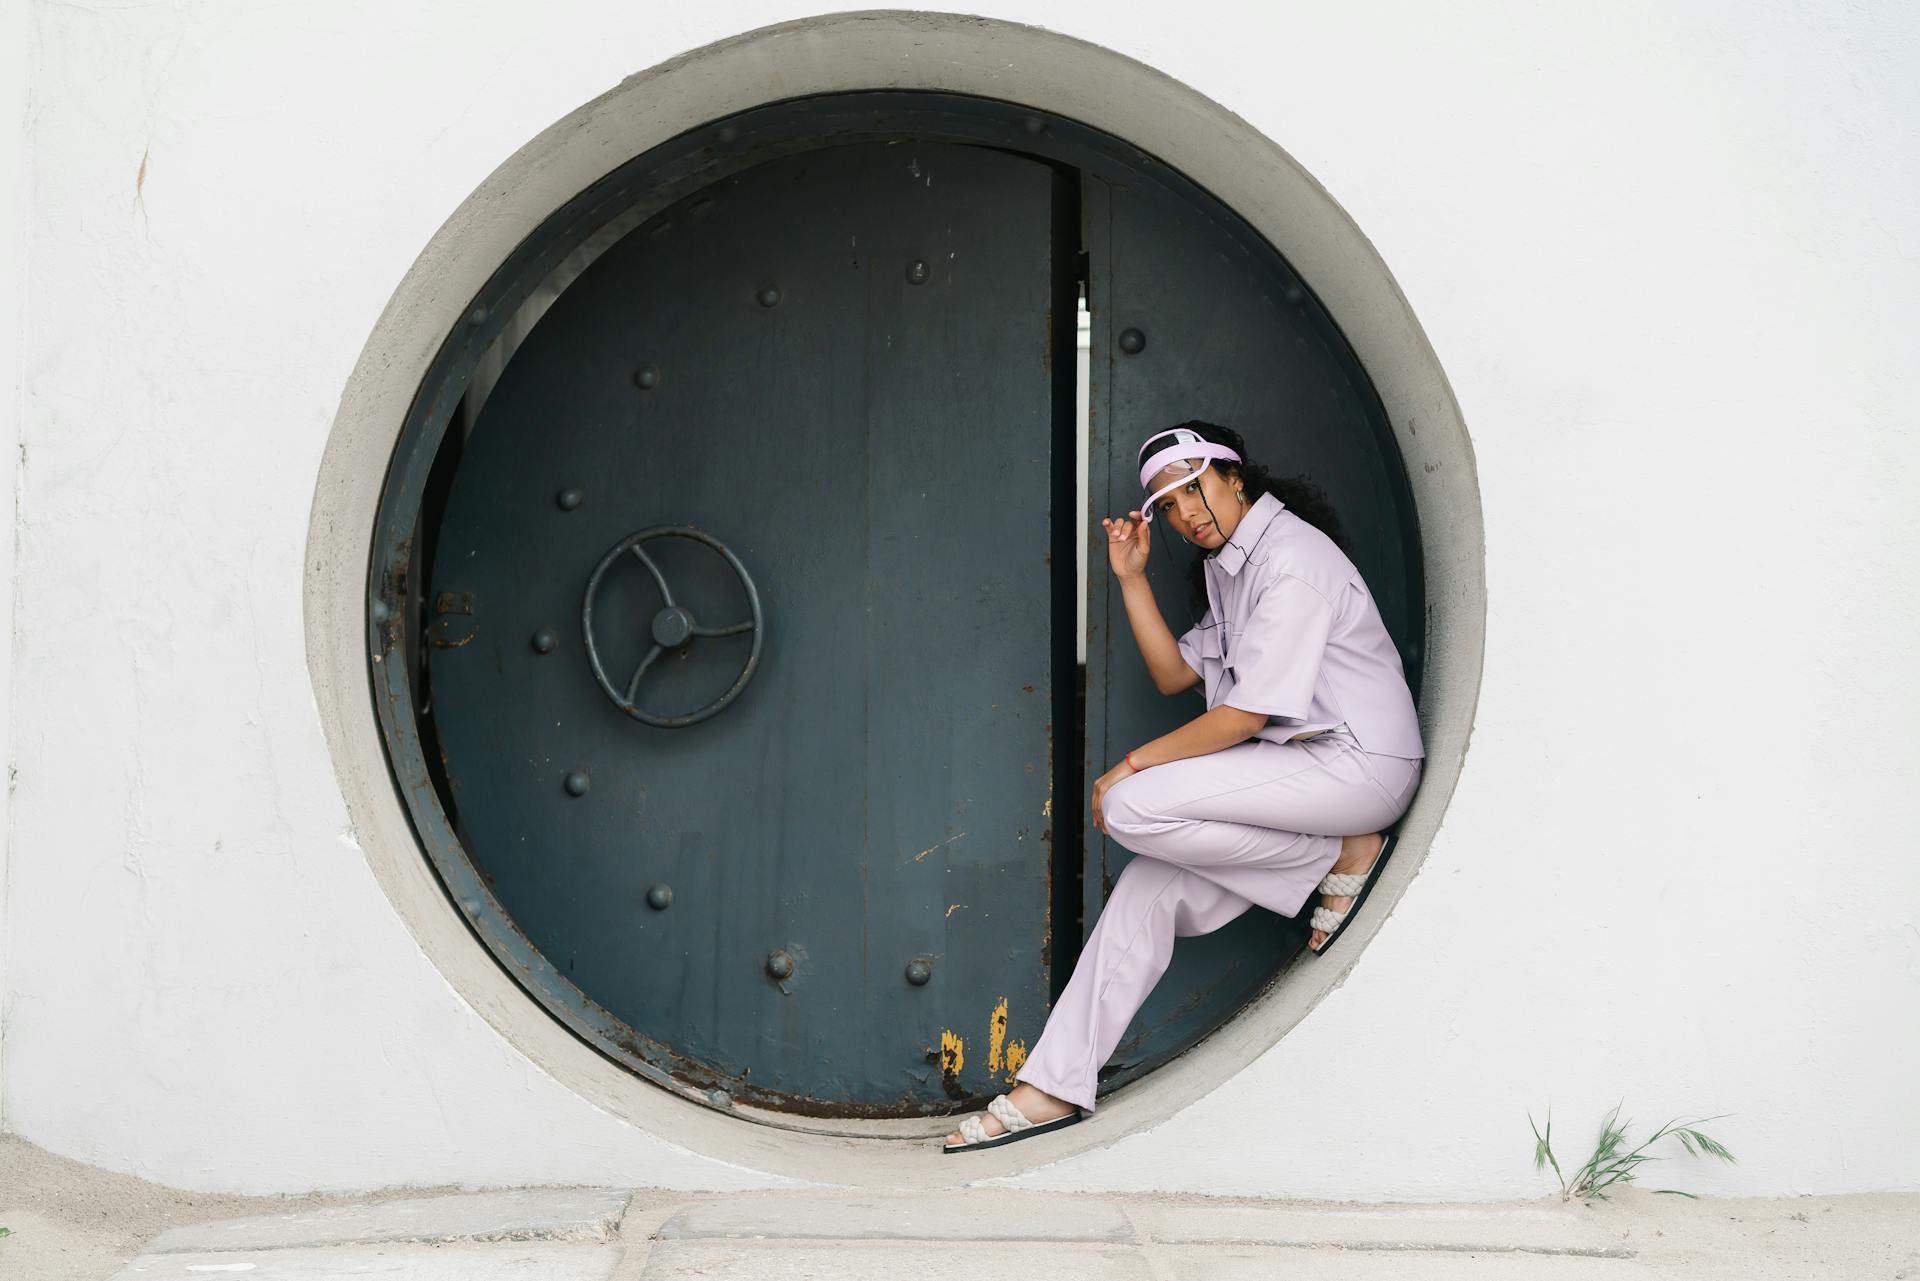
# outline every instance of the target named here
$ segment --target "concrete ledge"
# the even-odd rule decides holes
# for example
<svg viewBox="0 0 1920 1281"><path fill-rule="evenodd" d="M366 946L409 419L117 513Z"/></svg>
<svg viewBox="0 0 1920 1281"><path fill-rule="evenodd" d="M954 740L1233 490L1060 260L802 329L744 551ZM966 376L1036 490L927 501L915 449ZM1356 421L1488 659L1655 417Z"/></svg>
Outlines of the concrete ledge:
<svg viewBox="0 0 1920 1281"><path fill-rule="evenodd" d="M1164 1281L1475 1281L1643 1281L1652 1275L1635 1262L1592 1258L1457 1253L1421 1256L1416 1262L1405 1254L1287 1247L1125 1246L1059 1243L985 1243L957 1253L953 1247L924 1243L843 1242L814 1244L674 1241L657 1243L640 1274L642 1281L675 1281L696 1275L707 1281L845 1281L849 1278L934 1277L964 1275L971 1281Z"/></svg>
<svg viewBox="0 0 1920 1281"><path fill-rule="evenodd" d="M1463 1253L1423 1255L1415 1261L1403 1254L1265 1247L1245 1247L1207 1250L1201 1247L1166 1247L1149 1251L1155 1260L1157 1281L1434 1281L1649 1281L1654 1275L1637 1263L1622 1260Z"/></svg>
<svg viewBox="0 0 1920 1281"><path fill-rule="evenodd" d="M148 1254L283 1250L351 1244L514 1241L611 1242L632 1194L624 1189L536 1189L364 1202L297 1213L240 1218L179 1227L163 1233L148 1246Z"/></svg>
<svg viewBox="0 0 1920 1281"><path fill-rule="evenodd" d="M369 1276L390 1277L407 1281L610 1281L623 1255L618 1246L516 1245L477 1245L455 1246L387 1245L237 1253L145 1254L115 1276L114 1281L208 1281L208 1277L243 1276L249 1281L338 1281Z"/></svg>
<svg viewBox="0 0 1920 1281"><path fill-rule="evenodd" d="M1128 1246L1055 1243L986 1243L957 1254L953 1246L923 1243L822 1243L805 1245L674 1241L657 1243L647 1260L640 1281L679 1281L692 1276L708 1281L859 1281L900 1278L965 1276L970 1281L1153 1281L1156 1275L1136 1248Z"/></svg>
<svg viewBox="0 0 1920 1281"><path fill-rule="evenodd" d="M899 1197L740 1196L688 1206L667 1220L656 1235L663 1240L767 1238L796 1240L849 1239L863 1240L1081 1242L1133 1243L1138 1236L1134 1225L1116 1202L1060 1195L980 1192L959 1195Z"/></svg>
<svg viewBox="0 0 1920 1281"><path fill-rule="evenodd" d="M420 1281L511 1276L523 1281L632 1281L645 1276L770 1277L1010 1276L1042 1267L1061 1281L1080 1277L1348 1281L1388 1278L1572 1281L1875 1281L1920 1272L1920 1193L1688 1200L1629 1187L1602 1205L1563 1204L1556 1199L1454 1205L1279 1202L1202 1196L1055 1193L994 1188L830 1193L807 1190L693 1195L657 1189L554 1188L431 1196L398 1192L307 1204L182 1194L43 1154L18 1139L0 1135L0 1221L16 1230L0 1247L0 1280L187 1281L230 1276L276 1281L375 1276ZM393 1233L417 1236L472 1232L507 1239L433 1244L387 1240L238 1250L241 1241L336 1242L346 1232ZM1132 1239L1101 1239L1124 1220ZM610 1240L567 1240L578 1232L605 1233ZM548 1241L513 1240L528 1232L555 1235ZM200 1241L216 1248L158 1250Z"/></svg>
<svg viewBox="0 0 1920 1281"><path fill-rule="evenodd" d="M1405 1207L1341 1207L1237 1205L1147 1202L1128 1206L1134 1221L1153 1242L1174 1244L1221 1244L1239 1242L1296 1247L1335 1246L1349 1249L1481 1253L1524 1253L1624 1259L1634 1255L1618 1238L1587 1219L1585 1208L1466 1206Z"/></svg>

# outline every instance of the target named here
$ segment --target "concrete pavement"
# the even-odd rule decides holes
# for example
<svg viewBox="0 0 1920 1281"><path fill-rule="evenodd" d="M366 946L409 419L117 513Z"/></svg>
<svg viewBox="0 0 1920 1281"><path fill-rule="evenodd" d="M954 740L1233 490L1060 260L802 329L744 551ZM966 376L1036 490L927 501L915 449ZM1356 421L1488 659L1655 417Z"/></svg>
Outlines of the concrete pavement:
<svg viewBox="0 0 1920 1281"><path fill-rule="evenodd" d="M371 1275L450 1280L593 1281L693 1277L723 1281L922 1277L963 1269L968 1277L1116 1281L1211 1277L1401 1277L1418 1261L1418 1274L1443 1279L1536 1277L1551 1281L1628 1281L1649 1276L1622 1245L1575 1207L1526 1206L1365 1208L1066 1195L991 1189L897 1195L778 1193L689 1198L647 1197L609 1189L537 1189L514 1192L395 1198L183 1226L157 1236L114 1281L201 1281L221 1273L245 1274L249 1281L322 1281Z"/></svg>
<svg viewBox="0 0 1920 1281"><path fill-rule="evenodd" d="M962 1274L983 1281L1044 1276L1053 1281L1259 1281L1430 1278L1434 1281L1856 1281L1920 1281L1920 1194L1693 1201L1632 1191L1596 1206L1540 1201L1467 1205L1332 1205L1195 1197L1060 1194L996 1188L904 1193L805 1191L707 1195L591 1188L393 1194L284 1201L177 1193L39 1153L16 1140L1 1140L0 1221L16 1233L0 1242L0 1279L29 1281L327 1281L374 1276L405 1281L634 1281L689 1277L720 1281L852 1281Z"/></svg>

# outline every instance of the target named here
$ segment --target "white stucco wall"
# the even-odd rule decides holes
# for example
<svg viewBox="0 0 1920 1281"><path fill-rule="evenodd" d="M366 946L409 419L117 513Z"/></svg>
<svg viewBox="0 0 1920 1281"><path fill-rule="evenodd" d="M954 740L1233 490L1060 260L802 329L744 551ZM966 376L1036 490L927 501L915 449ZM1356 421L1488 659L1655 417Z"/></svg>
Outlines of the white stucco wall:
<svg viewBox="0 0 1920 1281"><path fill-rule="evenodd" d="M1439 351L1474 437L1487 522L1488 643L1480 713L1461 785L1425 868L1349 980L1258 1065L1159 1128L1024 1178L1048 1186L1451 1200L1534 1192L1527 1110L1583 1132L1619 1097L1643 1120L1713 1112L1740 1165L1671 1169L1681 1187L1759 1193L1920 1187L1911 1065L1920 1054L1920 866L1904 803L1920 763L1909 639L1920 622L1916 328L1920 17L1907 5L1650 5L1579 15L1562 6L1167 6L1128 2L1093 7L1000 2L976 11L1066 31L1143 60L1224 103L1293 153L1370 234ZM181 1185L256 1191L434 1182L608 1181L723 1188L777 1180L646 1136L562 1089L456 997L405 930L354 843L319 725L301 637L302 558L317 466L346 376L401 276L456 204L529 137L630 74L704 43L811 9L732 0L671 12L601 3L384 5L340 0L296 10L232 3L0 9L31 32L34 113L0 156L29 159L30 219L0 217L4 244L30 243L23 340L0 323L0 388L25 369L10 747L19 770L6 872L3 1109L9 1127L56 1151Z"/></svg>
<svg viewBox="0 0 1920 1281"><path fill-rule="evenodd" d="M25 261L27 255L30 200L28 142L31 22L27 0L0 0L0 173L0 460L17 459L24 399ZM9 620L8 640L0 648L0 752L10 767L13 759L11 726L13 655L10 627L13 605L15 484L0 487L6 520L0 531L0 617ZM5 1083L9 936L7 910L12 809L10 786L0 790L0 1133L7 1130ZM7 462L7 473L17 479L17 467Z"/></svg>

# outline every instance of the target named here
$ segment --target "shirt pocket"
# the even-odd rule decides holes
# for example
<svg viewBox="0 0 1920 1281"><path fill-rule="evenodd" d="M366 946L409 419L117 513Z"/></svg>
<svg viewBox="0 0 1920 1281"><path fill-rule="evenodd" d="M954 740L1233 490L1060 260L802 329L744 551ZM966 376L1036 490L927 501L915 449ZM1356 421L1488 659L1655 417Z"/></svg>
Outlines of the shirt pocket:
<svg viewBox="0 0 1920 1281"><path fill-rule="evenodd" d="M1223 697L1223 687L1226 681L1227 666L1225 661L1226 639L1220 626L1199 630L1194 637L1195 650L1200 661L1198 669L1203 681L1204 696L1209 709L1216 705L1218 698Z"/></svg>
<svg viewBox="0 0 1920 1281"><path fill-rule="evenodd" d="M1219 659L1224 673L1230 677L1235 671L1235 659L1242 630L1229 623L1222 623L1215 631L1219 648Z"/></svg>

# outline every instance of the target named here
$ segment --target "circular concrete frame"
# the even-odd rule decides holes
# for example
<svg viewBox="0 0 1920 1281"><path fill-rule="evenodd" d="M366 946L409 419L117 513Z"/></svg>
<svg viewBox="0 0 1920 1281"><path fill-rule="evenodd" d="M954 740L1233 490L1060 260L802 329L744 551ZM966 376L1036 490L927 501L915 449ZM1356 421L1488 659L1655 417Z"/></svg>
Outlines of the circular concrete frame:
<svg viewBox="0 0 1920 1281"><path fill-rule="evenodd" d="M721 1161L808 1182L880 1187L959 1185L1013 1175L1080 1154L1157 1125L1228 1080L1272 1046L1343 979L1415 875L1459 778L1479 690L1485 630L1484 531L1471 442L1442 368L1384 262L1333 199L1279 147L1222 107L1149 67L1097 46L1032 27L955 15L878 11L829 15L768 27L702 48L635 76L549 127L508 159L458 207L419 255L380 316L346 385L318 474L306 555L305 626L308 657L324 731L354 826L373 873L424 951L461 996L531 1061L592 1103L658 1138ZM625 160L704 122L776 100L858 90L934 90L991 97L1091 125L1128 141L1203 186L1263 234L1314 289L1361 359L1390 417L1420 521L1428 613L1421 714L1429 753L1425 780L1402 825L1401 852L1386 869L1340 958L1289 971L1220 1030L1172 1063L1103 1100L1097 1120L1025 1150L1018 1145L953 1163L936 1161L927 1143L951 1121L871 1122L854 1134L812 1132L781 1116L753 1126L678 1097L625 1071L569 1032L504 972L448 898L419 846L389 768L368 669L366 587L376 512L403 418L435 355L497 265L557 208Z"/></svg>

